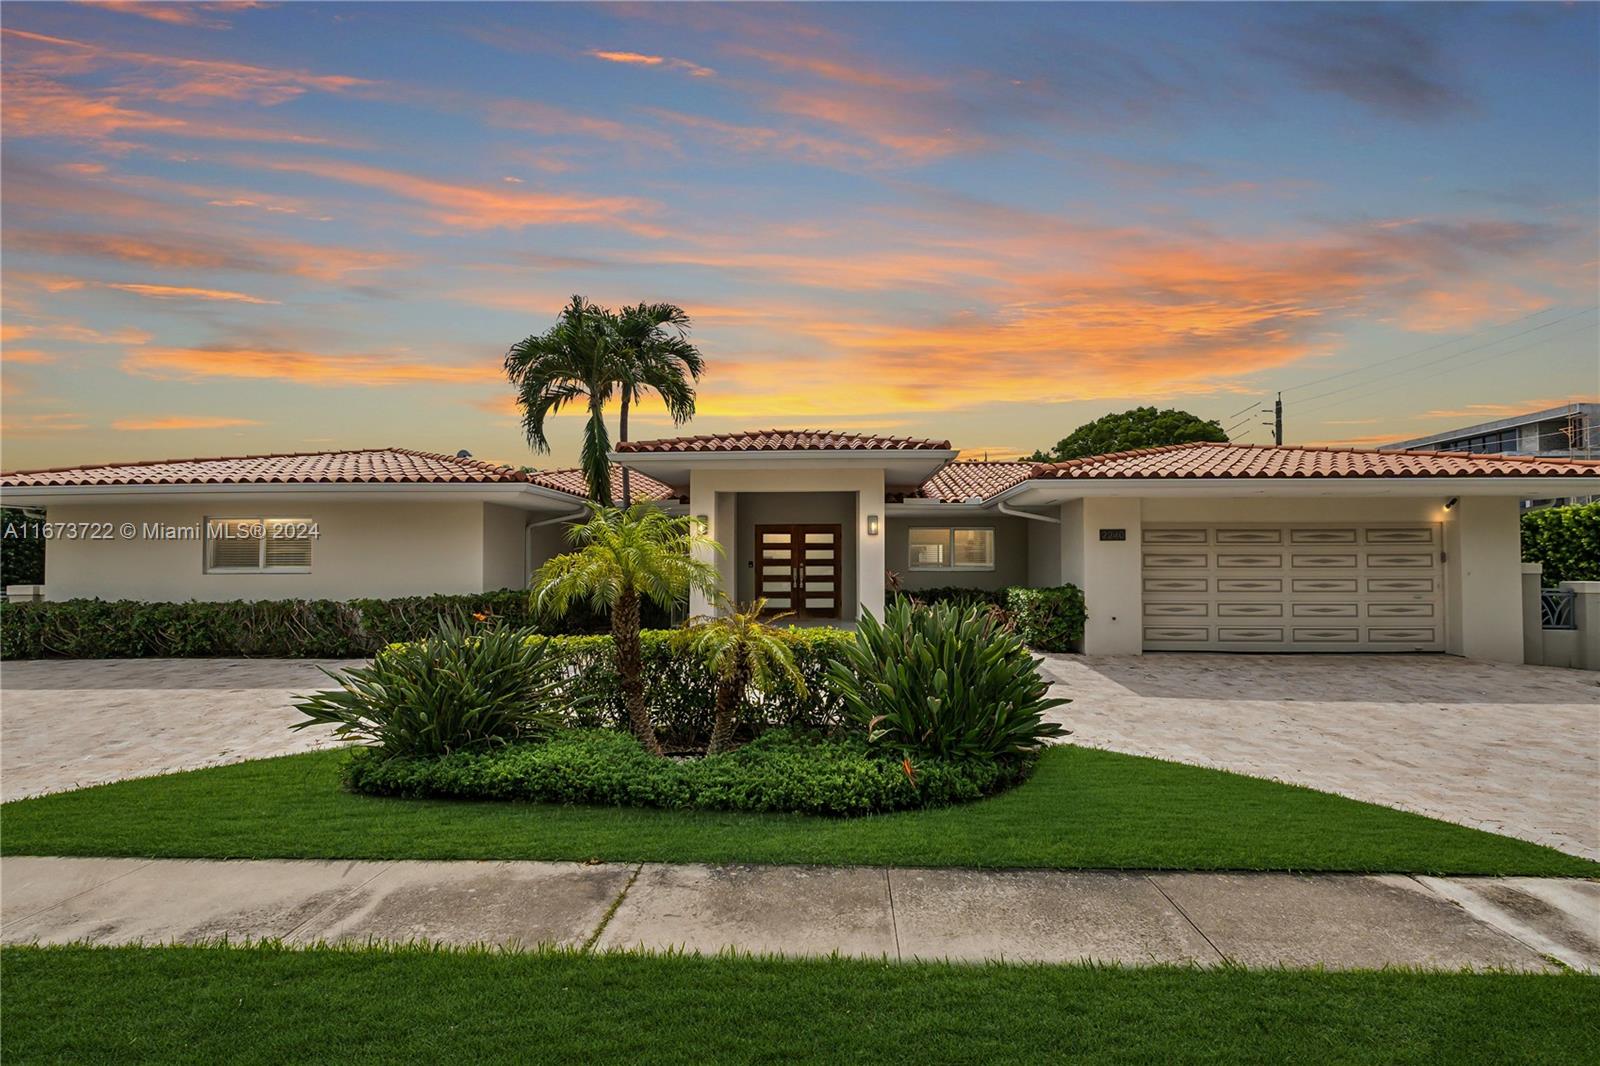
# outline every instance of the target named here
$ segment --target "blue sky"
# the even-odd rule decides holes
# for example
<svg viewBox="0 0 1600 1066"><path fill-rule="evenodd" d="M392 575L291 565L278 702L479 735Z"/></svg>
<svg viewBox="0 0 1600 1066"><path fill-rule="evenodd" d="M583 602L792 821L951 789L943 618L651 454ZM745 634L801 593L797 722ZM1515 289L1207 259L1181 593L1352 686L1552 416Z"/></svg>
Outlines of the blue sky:
<svg viewBox="0 0 1600 1066"><path fill-rule="evenodd" d="M1600 9L1593 5L997 5L9 4L4 8L4 466L12 468L86 461L392 444L554 466L575 460L578 418L559 418L551 457L530 454L498 366L508 344L547 327L572 292L605 303L669 300L687 308L709 365L693 430L820 426L937 436L997 458L1032 451L1105 411L1158 402L1237 422L1257 398L1284 389L1290 441L1371 443L1600 392L1596 245L1600 180ZM635 437L674 432L659 412L647 409ZM1241 439L1265 439L1247 418Z"/></svg>

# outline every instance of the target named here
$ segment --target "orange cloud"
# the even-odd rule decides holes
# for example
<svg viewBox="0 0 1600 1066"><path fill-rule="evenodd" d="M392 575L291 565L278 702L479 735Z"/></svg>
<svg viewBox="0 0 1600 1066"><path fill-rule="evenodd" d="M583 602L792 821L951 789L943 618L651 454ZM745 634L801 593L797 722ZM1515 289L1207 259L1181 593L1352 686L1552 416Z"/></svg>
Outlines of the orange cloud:
<svg viewBox="0 0 1600 1066"><path fill-rule="evenodd" d="M327 144L327 139L294 131L167 116L123 105L123 96L117 92L84 93L57 82L32 74L8 69L4 76L5 105L2 124L6 137L36 137L95 141L114 149L125 149L133 146L118 138L130 134L152 134L198 139L250 141L304 144Z"/></svg>
<svg viewBox="0 0 1600 1066"><path fill-rule="evenodd" d="M149 418L130 418L113 421L112 428L121 431L149 431L211 429L263 425L260 421L249 419L213 416L195 416L174 415Z"/></svg>
<svg viewBox="0 0 1600 1066"><path fill-rule="evenodd" d="M919 75L904 75L873 68L866 63L851 63L823 57L798 55L746 47L733 47L731 51L751 57L783 70L808 74L821 79L868 89L900 93L926 93L948 88L948 80Z"/></svg>
<svg viewBox="0 0 1600 1066"><path fill-rule="evenodd" d="M267 6L254 0L231 0L225 3L188 3L178 4L140 0L78 0L84 5L149 19L172 25L213 29L229 29L231 25L225 20L207 16L211 12L232 12Z"/></svg>
<svg viewBox="0 0 1600 1066"><path fill-rule="evenodd" d="M437 223L471 229L505 228L514 230L533 225L602 224L639 232L660 232L634 219L654 206L647 201L629 197L578 196L456 184L360 164L307 159L298 161L262 160L260 164L274 170L304 173L380 190L430 206L429 217Z"/></svg>
<svg viewBox="0 0 1600 1066"><path fill-rule="evenodd" d="M592 117L533 100L498 99L474 102L473 109L488 124L499 128L521 130L553 136L573 136L618 142L632 148L676 153L676 145L672 140L659 132L612 120Z"/></svg>
<svg viewBox="0 0 1600 1066"><path fill-rule="evenodd" d="M499 363L471 365L426 363L372 355L331 355L304 351L243 347L215 346L183 348L177 347L144 349L129 353L120 366L129 373L160 379L197 381L212 378L275 380L325 387L381 387L416 384L480 384L505 380Z"/></svg>
<svg viewBox="0 0 1600 1066"><path fill-rule="evenodd" d="M663 66L687 73L694 77L710 77L715 75L715 70L683 59L625 51L590 50L586 55L614 63L652 67Z"/></svg>
<svg viewBox="0 0 1600 1066"><path fill-rule="evenodd" d="M136 283L106 283L105 287L155 299L194 299L210 301L237 302L252 304L277 304L281 301L265 299L234 291L192 287Z"/></svg>
<svg viewBox="0 0 1600 1066"><path fill-rule="evenodd" d="M1415 417L1426 419L1449 419L1473 422L1489 421L1536 411L1583 403L1600 403L1600 395L1576 393L1567 396L1553 397L1548 396L1511 402L1483 403L1468 404L1452 409L1435 409L1427 411Z"/></svg>
<svg viewBox="0 0 1600 1066"><path fill-rule="evenodd" d="M7 230L7 239L14 247L54 255L116 260L170 269L227 270L290 275L328 282L348 281L351 274L374 271L411 262L412 256L283 240L232 240L219 235L202 237L179 234L150 237L138 234L66 232L59 231Z"/></svg>
<svg viewBox="0 0 1600 1066"><path fill-rule="evenodd" d="M8 410L0 429L6 437L33 437L83 431L89 427L84 414L72 412L23 413Z"/></svg>
<svg viewBox="0 0 1600 1066"><path fill-rule="evenodd" d="M39 349L27 349L7 348L0 355L0 361L8 363L43 364L53 363L56 357Z"/></svg>

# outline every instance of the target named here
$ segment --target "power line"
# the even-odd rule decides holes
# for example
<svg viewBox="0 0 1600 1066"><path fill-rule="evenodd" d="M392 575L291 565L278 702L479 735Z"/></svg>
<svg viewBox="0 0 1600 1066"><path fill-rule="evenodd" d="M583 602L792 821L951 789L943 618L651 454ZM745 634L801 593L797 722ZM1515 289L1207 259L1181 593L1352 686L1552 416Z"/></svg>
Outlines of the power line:
<svg viewBox="0 0 1600 1066"><path fill-rule="evenodd" d="M1286 387L1283 391L1287 392L1310 387L1328 381L1369 370L1388 363L1426 353L1465 340L1470 340L1473 336L1485 334L1544 314L1553 309L1554 305L1542 309L1496 325L1467 336L1451 338L1417 350L1389 357L1358 367L1348 369L1305 382Z"/></svg>
<svg viewBox="0 0 1600 1066"><path fill-rule="evenodd" d="M1473 360L1461 365L1465 367L1475 366L1492 359L1501 358L1585 332L1588 327L1583 327L1564 334L1543 338L1525 345L1505 351L1491 353L1478 359ZM1360 399L1386 391L1390 387L1386 385L1363 393L1337 400L1330 404L1324 404L1306 409L1297 409L1297 414L1312 413L1319 410L1326 410L1344 403ZM1420 366L1409 368L1407 372L1424 369L1430 364L1425 364Z"/></svg>
<svg viewBox="0 0 1600 1066"><path fill-rule="evenodd" d="M1414 366L1388 372L1379 376L1379 380L1420 370L1477 351L1548 328L1579 316L1593 312L1598 308L1590 307L1561 317L1531 328L1469 348ZM1361 387L1372 383L1368 381L1344 386L1305 397L1299 402L1306 403ZM1423 354L1419 352L1410 354Z"/></svg>

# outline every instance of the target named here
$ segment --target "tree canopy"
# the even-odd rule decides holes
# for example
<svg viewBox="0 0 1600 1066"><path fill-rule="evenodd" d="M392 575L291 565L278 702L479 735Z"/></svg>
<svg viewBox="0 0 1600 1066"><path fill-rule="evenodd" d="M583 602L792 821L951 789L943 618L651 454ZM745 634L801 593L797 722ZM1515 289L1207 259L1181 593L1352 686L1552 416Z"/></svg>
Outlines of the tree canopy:
<svg viewBox="0 0 1600 1066"><path fill-rule="evenodd" d="M1161 410L1149 405L1107 415L1079 427L1048 451L1037 451L1025 459L1036 462L1059 462L1094 455L1167 445L1196 442L1227 442L1228 438L1218 421L1203 419L1189 412L1176 409Z"/></svg>

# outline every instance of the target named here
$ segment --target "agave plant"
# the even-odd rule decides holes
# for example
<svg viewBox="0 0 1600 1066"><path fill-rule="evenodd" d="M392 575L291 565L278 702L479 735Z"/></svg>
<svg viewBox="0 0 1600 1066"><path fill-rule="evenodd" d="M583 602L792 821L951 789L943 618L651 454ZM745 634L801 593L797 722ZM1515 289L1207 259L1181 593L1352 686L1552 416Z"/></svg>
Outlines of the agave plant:
<svg viewBox="0 0 1600 1066"><path fill-rule="evenodd" d="M1044 719L1045 712L1071 701L1047 696L1048 686L1026 648L980 607L948 605L924 607L900 600L888 607L882 622L869 614L859 620L856 639L829 668L829 682L839 690L852 716L865 728L870 743L938 757L1007 757L1037 751L1047 739L1066 734L1062 726Z"/></svg>
<svg viewBox="0 0 1600 1066"><path fill-rule="evenodd" d="M294 730L331 724L336 738L361 742L380 749L386 757L430 756L487 749L499 745L546 736L561 724L559 699L563 680L559 657L550 650L548 638L535 637L533 630L493 625L472 632L454 621L442 620L434 633L422 641L387 646L366 666L340 672L325 671L340 687L314 694L296 705L306 718L289 727Z"/></svg>
<svg viewBox="0 0 1600 1066"><path fill-rule="evenodd" d="M807 689L792 650L779 631L768 623L788 615L784 614L763 620L767 600L759 598L742 607L725 598L720 601L724 610L719 616L691 622L692 648L716 678L714 723L706 754L711 755L726 751L733 736L738 711L751 685L762 691L771 688L781 676L803 697Z"/></svg>

